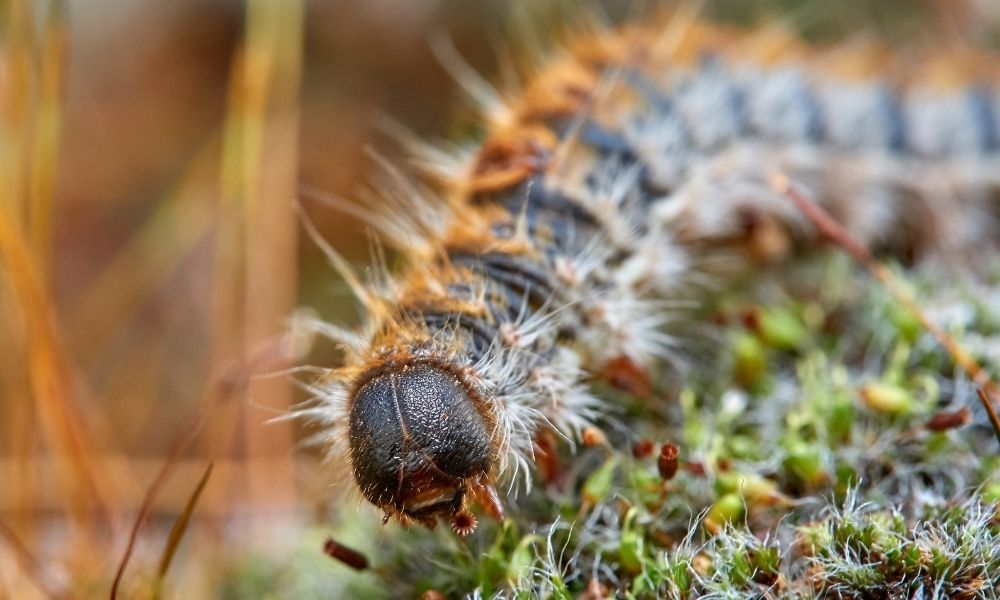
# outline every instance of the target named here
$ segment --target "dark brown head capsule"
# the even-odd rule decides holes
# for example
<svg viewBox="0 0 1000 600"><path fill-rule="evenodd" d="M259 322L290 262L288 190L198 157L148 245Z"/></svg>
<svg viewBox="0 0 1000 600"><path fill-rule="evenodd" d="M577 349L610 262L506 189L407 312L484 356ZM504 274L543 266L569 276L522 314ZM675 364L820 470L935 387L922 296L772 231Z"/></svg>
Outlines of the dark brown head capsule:
<svg viewBox="0 0 1000 600"><path fill-rule="evenodd" d="M444 517L454 524L466 517L466 494L495 497L491 487L484 484L491 475L495 452L492 419L481 399L447 368L431 363L414 363L381 371L361 383L353 395L350 413L350 457L356 480L366 498L389 514L434 526L438 517Z"/></svg>

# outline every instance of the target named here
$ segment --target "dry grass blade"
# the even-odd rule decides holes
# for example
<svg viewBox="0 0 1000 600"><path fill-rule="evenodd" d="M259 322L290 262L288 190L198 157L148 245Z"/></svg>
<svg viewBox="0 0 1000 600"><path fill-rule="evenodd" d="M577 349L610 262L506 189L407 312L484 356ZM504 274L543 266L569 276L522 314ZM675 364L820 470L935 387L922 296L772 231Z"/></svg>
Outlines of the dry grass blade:
<svg viewBox="0 0 1000 600"><path fill-rule="evenodd" d="M820 206L808 198L783 175L778 175L772 179L773 188L791 200L805 217L815 226L822 237L839 248L868 270L889 292L898 302L915 315L923 328L934 336L959 367L963 369L970 379L988 392L988 396L996 396L998 388L996 383L970 353L945 331L933 323L893 273L874 258L867 248L856 240Z"/></svg>
<svg viewBox="0 0 1000 600"><path fill-rule="evenodd" d="M65 497L69 511L81 522L96 513L107 515L114 487L103 478L97 464L98 458L75 404L76 385L61 340L48 290L41 280L26 241L4 211L0 211L0 259L13 291L27 330L29 377L33 398L47 442L60 461L62 474L67 486Z"/></svg>
<svg viewBox="0 0 1000 600"><path fill-rule="evenodd" d="M988 394L984 389L978 387L977 393L989 417L999 443L1000 443L1000 418L992 405L992 403Z"/></svg>
<svg viewBox="0 0 1000 600"><path fill-rule="evenodd" d="M170 279L211 231L213 208L199 196L198 186L213 166L218 150L218 135L213 133L189 162L180 180L157 204L155 209L139 229L81 295L72 308L68 320L71 341L86 345L88 351L79 358L85 368L101 363L116 337L123 335L122 324L133 318L156 291Z"/></svg>
<svg viewBox="0 0 1000 600"><path fill-rule="evenodd" d="M162 589L162 584L178 547L186 531L194 510L203 491L212 473L213 463L210 463L199 481L183 511L175 522L169 534L167 542L160 560L155 587L154 597L159 597Z"/></svg>
<svg viewBox="0 0 1000 600"><path fill-rule="evenodd" d="M0 160L0 207L8 214L11 221L19 225L25 222L23 200L25 192L27 174L24 167L27 163L28 149L23 141L30 135L33 85L32 62L35 45L35 28L33 4L22 0L16 0L3 3L2 35L0 43L0 67L3 71L5 84L0 90L0 141L10 148L9 155Z"/></svg>
<svg viewBox="0 0 1000 600"><path fill-rule="evenodd" d="M192 444L204 423L204 419L198 419L192 427L186 428L184 435L175 442L162 468L148 488L141 505L138 514L131 530L125 552L120 562L113 581L110 596L111 600L116 600L120 584L137 542L139 530L145 522L160 491L169 479L180 455L185 450Z"/></svg>
<svg viewBox="0 0 1000 600"><path fill-rule="evenodd" d="M140 529L147 519L154 503L160 492L171 476L180 457L194 442L216 407L224 400L232 396L235 391L244 389L247 378L244 371L234 364L227 375L220 379L213 388L213 398L202 411L174 442L163 466L147 489L130 533L127 545L113 581L110 596L112 600L116 598L120 584L135 547Z"/></svg>
<svg viewBox="0 0 1000 600"><path fill-rule="evenodd" d="M20 354L9 363L26 375L27 387L12 397L15 408L4 433L15 439L16 453L22 465L28 464L39 424L46 445L56 459L64 508L80 532L97 514L107 526L110 506L114 504L115 488L105 475L93 442L95 437L80 414L83 388L63 344L49 282L52 223L52 205L62 107L62 95L67 38L64 2L57 0L43 4L18 0L4 4L0 45L0 71L5 85L0 85L0 145L5 149L0 156L0 269L13 292L14 310L2 316L7 322L0 326L23 331L12 351ZM22 498L28 499L35 482L35 474L22 472Z"/></svg>
<svg viewBox="0 0 1000 600"><path fill-rule="evenodd" d="M62 94L64 79L64 63L67 52L66 9L63 2L57 1L50 4L40 44L40 63L38 67L38 94L31 151L27 212L28 222L28 236L42 273L47 273L51 259L52 213L62 109Z"/></svg>
<svg viewBox="0 0 1000 600"><path fill-rule="evenodd" d="M216 215L215 274L213 289L213 363L223 368L223 373L202 413L173 446L164 466L147 489L112 587L111 598L115 598L141 528L182 453L191 446L222 399L245 394L254 365L283 366L287 353L284 345L270 342L294 302L295 219L292 210L296 177L297 92L301 45L302 3L271 0L253 0L248 3L244 39L233 63L225 124L223 128L220 201ZM253 422L252 436L241 436L238 429L246 417L242 406L235 406L231 418L220 418L207 438L211 454L231 453L239 440L261 443L260 423ZM268 448L250 448L247 453L255 455L268 451L277 456L290 456L290 434L272 427ZM284 472L266 474L270 484L259 486L271 495L288 493L292 485L273 485L273 480ZM233 482L222 481L217 482L224 489ZM259 394L271 398L278 394Z"/></svg>
<svg viewBox="0 0 1000 600"><path fill-rule="evenodd" d="M298 101L303 33L303 2L282 0L248 0L243 39L232 64L224 128L212 303L212 359L217 365L234 356L248 356L261 341L279 333L296 303L297 275L297 225L293 207L297 189ZM295 503L291 461L292 433L289 423L263 427L271 416L236 405L227 419L222 419L207 439L212 453L247 457L246 481L218 480L217 486L252 514L291 508ZM268 399L269 408L284 410L292 399L288 381L274 379L254 382L251 395Z"/></svg>
<svg viewBox="0 0 1000 600"><path fill-rule="evenodd" d="M127 545L113 581L110 596L112 600L116 598L125 571L133 553L140 529L147 519L160 492L172 475L181 455L192 446L210 419L227 400L245 395L252 373L267 371L276 364L283 364L287 359L291 341L285 337L279 337L261 345L248 362L232 362L214 382L209 393L209 398L202 406L202 410L183 431L173 444L162 467L147 489L130 533Z"/></svg>

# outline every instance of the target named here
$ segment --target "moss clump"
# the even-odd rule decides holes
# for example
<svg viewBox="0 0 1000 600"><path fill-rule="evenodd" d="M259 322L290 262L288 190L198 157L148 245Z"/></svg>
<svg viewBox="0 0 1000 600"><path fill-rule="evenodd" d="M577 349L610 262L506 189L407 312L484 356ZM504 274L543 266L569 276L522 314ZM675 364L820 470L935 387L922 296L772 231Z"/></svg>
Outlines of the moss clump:
<svg viewBox="0 0 1000 600"><path fill-rule="evenodd" d="M940 598L990 598L1000 595L1000 528L996 504L1000 497L1000 458L996 458L996 441L970 384L961 378L934 340L891 315L898 308L877 286L845 275L843 260L828 258L808 266L808 277L782 273L783 286L761 286L772 292L723 297L703 320L722 323L712 361L677 381L665 381L658 401L601 392L624 409L603 427L609 444L559 456L561 478L517 497L502 525L481 516L479 531L463 540L444 530L381 528L378 544L370 547L373 570L353 577L345 595L360 590L389 597L443 594L447 597L579 598L614 592L624 598L811 598L818 594L843 598L935 597ZM957 287L941 288L930 272L912 283L920 300L963 344L988 339L974 325L993 322L1000 298ZM927 427L935 415L965 407L971 415L954 429ZM669 441L679 448L676 464L664 478L656 450ZM346 534L371 541L371 534L349 534L378 516L343 523ZM771 315L770 333L747 314ZM977 315L961 322L948 321L954 314ZM835 276L841 285L831 286L825 279Z"/></svg>
<svg viewBox="0 0 1000 600"><path fill-rule="evenodd" d="M995 597L1000 591L1000 520L996 505L985 504L978 498L957 505L930 511L922 518L913 522L897 512L886 511L871 505L858 507L850 504L843 509L833 511L818 523L801 527L800 532L808 547L805 559L811 564L806 575L817 591L842 597L919 597L958 598Z"/></svg>

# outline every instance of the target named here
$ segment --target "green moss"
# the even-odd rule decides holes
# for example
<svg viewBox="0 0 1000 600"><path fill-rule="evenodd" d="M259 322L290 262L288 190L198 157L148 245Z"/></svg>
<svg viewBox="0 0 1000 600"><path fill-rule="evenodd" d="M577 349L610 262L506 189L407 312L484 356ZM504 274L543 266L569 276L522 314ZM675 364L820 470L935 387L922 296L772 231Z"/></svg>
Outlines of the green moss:
<svg viewBox="0 0 1000 600"><path fill-rule="evenodd" d="M945 401L977 407L972 387L954 378L955 369L929 336L911 331L893 312L892 300L862 277L851 277L837 258L813 265L808 281L823 281L834 272L841 287L803 285L773 298L728 296L725 311L765 315L756 331L737 319L722 327L715 368L691 371L683 382L667 381L658 405L647 399L621 397L622 405L634 408L615 415L616 425L605 427L610 448L583 449L574 457L563 448L564 473L557 486L538 486L509 507L509 520L498 526L481 514L479 531L461 540L445 529L400 531L394 524L381 533L372 573L353 575L352 595L369 586L390 597L407 597L432 589L453 597L471 594L525 598L578 598L593 579L628 598L762 597L810 598L818 594L845 597L906 597L937 590L938 597L1000 595L995 573L1000 573L1000 532L994 503L1000 501L1000 459L990 455L996 443L983 415L976 412L975 423L957 431L929 432L923 426ZM669 482L659 476L655 457L634 458L630 449L639 437L680 446L681 468ZM237 577L281 594L294 587L296 574L246 565ZM932 285L920 280L914 286L926 303L952 302L987 307L986 301L949 288L939 300ZM977 332L957 331L960 338Z"/></svg>

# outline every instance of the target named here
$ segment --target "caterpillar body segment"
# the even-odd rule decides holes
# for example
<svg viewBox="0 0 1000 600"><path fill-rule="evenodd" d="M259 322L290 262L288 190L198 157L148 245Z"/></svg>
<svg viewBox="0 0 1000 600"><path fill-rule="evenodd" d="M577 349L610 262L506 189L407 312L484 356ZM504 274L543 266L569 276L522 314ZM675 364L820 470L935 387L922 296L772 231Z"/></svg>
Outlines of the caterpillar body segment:
<svg viewBox="0 0 1000 600"><path fill-rule="evenodd" d="M749 262L776 262L816 235L772 180L786 176L871 247L913 257L934 251L959 252L996 245L1000 170L1000 90L996 69L966 57L943 71L931 60L893 80L878 51L843 48L817 52L778 34L743 35L698 22L655 27L627 27L571 42L513 98L499 106L490 93L487 134L477 149L460 160L430 156L447 202L425 206L425 193L406 181L398 182L387 206L396 210L374 224L406 250L410 265L367 305L371 315L363 335L353 339L348 364L321 385L322 406L303 412L323 420L333 452L347 457L362 495L391 517L432 526L442 517L463 535L474 527L468 504L479 503L495 516L503 515L503 491L530 482L536 437L548 430L572 440L608 410L585 386L586 375L615 367L641 373L683 352L664 328L670 317L658 300L682 295L699 275L696 256L718 248L739 249ZM964 73L958 82L935 73Z"/></svg>

